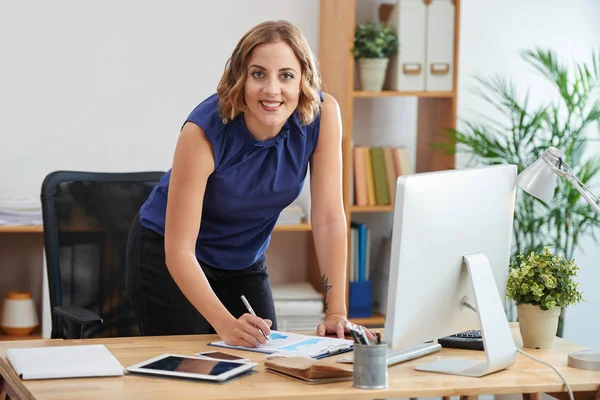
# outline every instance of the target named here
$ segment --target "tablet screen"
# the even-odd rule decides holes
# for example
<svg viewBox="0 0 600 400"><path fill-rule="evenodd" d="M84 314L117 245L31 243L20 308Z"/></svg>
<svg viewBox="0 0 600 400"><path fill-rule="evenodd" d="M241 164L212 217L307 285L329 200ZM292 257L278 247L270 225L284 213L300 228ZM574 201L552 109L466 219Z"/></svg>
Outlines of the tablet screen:
<svg viewBox="0 0 600 400"><path fill-rule="evenodd" d="M236 363L224 361L199 359L174 356L169 356L145 365L141 366L141 368L148 369L175 372L210 375L219 375L236 368L240 368L240 363Z"/></svg>

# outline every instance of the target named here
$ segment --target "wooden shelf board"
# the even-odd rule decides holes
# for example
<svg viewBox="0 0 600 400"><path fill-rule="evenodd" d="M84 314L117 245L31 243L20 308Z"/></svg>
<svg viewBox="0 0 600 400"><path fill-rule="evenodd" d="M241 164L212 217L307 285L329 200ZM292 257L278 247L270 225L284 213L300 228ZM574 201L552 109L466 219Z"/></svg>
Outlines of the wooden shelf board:
<svg viewBox="0 0 600 400"><path fill-rule="evenodd" d="M0 226L0 233L43 233L43 226ZM311 225L308 223L302 223L298 224L283 225L285 224L276 225L274 229L276 231L311 231ZM83 231L88 229L81 228L82 229L77 229Z"/></svg>
<svg viewBox="0 0 600 400"><path fill-rule="evenodd" d="M22 336L8 335L6 334L2 331L0 331L0 342L3 341L8 341L29 340L35 340L42 339L42 335L40 330L38 329L37 329L29 335Z"/></svg>
<svg viewBox="0 0 600 400"><path fill-rule="evenodd" d="M451 98L455 97L455 92L437 92L403 91L390 90L376 91L359 91L355 90L352 94L354 98L366 98L389 97L409 97L432 98Z"/></svg>
<svg viewBox="0 0 600 400"><path fill-rule="evenodd" d="M372 326L383 326L385 323L385 316L383 315L378 314L374 314L370 317L366 318L349 318L349 321L358 325L362 325L367 327Z"/></svg>
<svg viewBox="0 0 600 400"><path fill-rule="evenodd" d="M358 206L354 205L350 207L350 212L390 212L394 210L394 205L390 205L368 206Z"/></svg>
<svg viewBox="0 0 600 400"><path fill-rule="evenodd" d="M0 233L43 233L43 226L39 225L20 225L22 226L16 225L10 225L6 226L0 226Z"/></svg>
<svg viewBox="0 0 600 400"><path fill-rule="evenodd" d="M312 229L310 224L308 223L302 223L300 224L279 224L275 225L274 230L275 231L284 232L305 231L311 231Z"/></svg>

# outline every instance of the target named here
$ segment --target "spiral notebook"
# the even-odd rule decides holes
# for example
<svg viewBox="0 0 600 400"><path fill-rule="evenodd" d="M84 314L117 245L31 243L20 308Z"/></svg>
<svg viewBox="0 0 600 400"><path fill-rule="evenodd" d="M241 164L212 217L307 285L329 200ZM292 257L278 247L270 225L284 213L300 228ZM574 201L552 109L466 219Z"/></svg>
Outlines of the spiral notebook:
<svg viewBox="0 0 600 400"><path fill-rule="evenodd" d="M314 336L285 332L272 330L270 337L271 340L257 347L230 346L221 341L209 343L213 346L252 351L270 354L281 352L288 352L291 354L306 356L318 359L350 351L353 349L353 341L351 340L329 337Z"/></svg>

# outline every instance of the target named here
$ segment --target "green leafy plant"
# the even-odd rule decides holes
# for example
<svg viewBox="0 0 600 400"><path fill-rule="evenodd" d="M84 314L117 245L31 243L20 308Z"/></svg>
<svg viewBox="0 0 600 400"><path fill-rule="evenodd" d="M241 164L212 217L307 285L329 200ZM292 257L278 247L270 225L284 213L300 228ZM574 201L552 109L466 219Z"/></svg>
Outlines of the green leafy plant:
<svg viewBox="0 0 600 400"><path fill-rule="evenodd" d="M515 85L510 78L496 75L489 78L477 77L478 86L474 91L476 95L501 113L499 118L483 116L476 121L463 121L464 128L450 131L451 144L439 144L448 151L469 155L468 165L516 164L519 173L536 160L551 145L565 152L565 162L571 166L575 175L586 185L594 178L600 169L600 157L594 155L584 160L583 153L589 141L599 138L600 105L598 90L600 83L600 54L593 52L591 63L577 62L570 66L562 62L553 50L538 49L522 51L520 56L556 89L557 95L535 106L529 103L529 89L524 96L519 96ZM547 204L519 190L515 207L513 250L512 260L518 255L541 251L545 245L550 245L571 260L582 236L590 235L596 241L594 230L600 226L600 220L597 215L565 179L558 179L558 184L553 201Z"/></svg>
<svg viewBox="0 0 600 400"><path fill-rule="evenodd" d="M366 58L386 58L397 53L398 49L398 37L395 31L381 22L375 23L370 22L362 24L358 24L355 29L354 46L352 50L355 59Z"/></svg>
<svg viewBox="0 0 600 400"><path fill-rule="evenodd" d="M498 117L483 115L471 121L462 120L464 128L449 131L451 141L437 145L452 154L460 152L469 156L468 166L501 164L508 163L516 165L519 173L537 159L550 145L561 149L565 155L564 161L571 166L574 174L587 186L600 171L600 158L596 155L583 158L583 154L589 141L598 139L600 115L599 87L600 83L600 53L592 52L590 62L574 62L569 65L563 62L553 50L536 48L519 53L523 60L536 71L556 90L556 94L535 105L530 104L529 88L524 95L519 95L515 83L509 78L498 74L490 77L476 77L477 86L473 91L485 104L489 105L499 113ZM598 216L565 179L558 179L558 184L553 201L547 204L517 189L514 218L512 260L516 260L518 255L542 251L545 245L550 245L566 258L571 259L582 237L591 236L596 241L595 231L600 225ZM564 312L559 321L558 336L562 335L564 324Z"/></svg>
<svg viewBox="0 0 600 400"><path fill-rule="evenodd" d="M573 260L564 259L561 254L555 255L551 253L548 247L544 247L542 251L538 253L532 252L528 255L518 254L517 261L511 263L507 286L507 297L513 300L518 304L524 304L539 305L542 310L547 310L556 307L566 307L583 301L582 293L578 289L579 283L574 280L579 269Z"/></svg>

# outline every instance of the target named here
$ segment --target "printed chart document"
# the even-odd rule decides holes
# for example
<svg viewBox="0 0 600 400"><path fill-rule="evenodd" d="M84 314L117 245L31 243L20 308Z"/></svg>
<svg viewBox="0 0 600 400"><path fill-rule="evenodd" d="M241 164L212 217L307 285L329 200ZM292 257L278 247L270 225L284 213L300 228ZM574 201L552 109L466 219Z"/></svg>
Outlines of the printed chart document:
<svg viewBox="0 0 600 400"><path fill-rule="evenodd" d="M30 348L10 349L6 351L7 358L17 373L23 380L36 379L69 378L85 377L118 376L124 375L124 368L108 349L103 345L79 345L75 346L63 346Z"/></svg>
<svg viewBox="0 0 600 400"><path fill-rule="evenodd" d="M353 341L351 340L328 337L312 336L271 330L270 340L256 348L251 348L240 346L230 346L221 341L209 343L210 345L235 349L240 349L270 354L281 352L288 352L311 357L317 359L349 351L353 349Z"/></svg>

